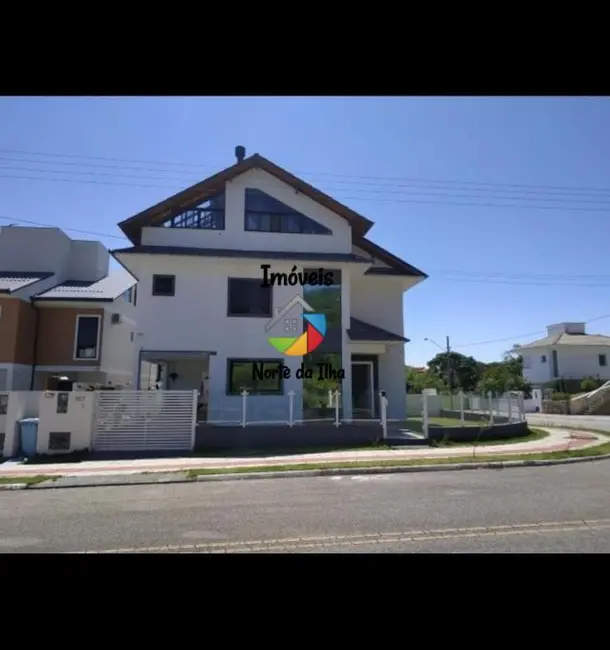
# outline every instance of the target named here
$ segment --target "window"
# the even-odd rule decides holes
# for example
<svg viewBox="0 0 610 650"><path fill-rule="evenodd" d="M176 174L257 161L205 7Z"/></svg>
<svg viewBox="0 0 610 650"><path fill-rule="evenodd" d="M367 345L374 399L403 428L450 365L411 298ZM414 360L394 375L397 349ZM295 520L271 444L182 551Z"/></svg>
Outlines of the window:
<svg viewBox="0 0 610 650"><path fill-rule="evenodd" d="M133 342L134 340L134 332L132 332L134 331L130 332L130 341Z"/></svg>
<svg viewBox="0 0 610 650"><path fill-rule="evenodd" d="M541 355L541 363L545 363L547 362L547 358L546 355Z"/></svg>
<svg viewBox="0 0 610 650"><path fill-rule="evenodd" d="M251 279L229 278L228 283L228 308L227 315L230 317L240 316L241 317L265 317L270 318L272 315L272 287L265 287L261 286L261 279Z"/></svg>
<svg viewBox="0 0 610 650"><path fill-rule="evenodd" d="M175 275L153 275L153 281L152 296L175 296Z"/></svg>
<svg viewBox="0 0 610 650"><path fill-rule="evenodd" d="M283 380L281 373L282 360L228 360L227 381L227 395L239 395L244 389L255 395L283 395Z"/></svg>
<svg viewBox="0 0 610 650"><path fill-rule="evenodd" d="M99 352L100 316L78 315L76 323L75 350L74 359L80 359L97 360Z"/></svg>
<svg viewBox="0 0 610 650"><path fill-rule="evenodd" d="M246 188L245 193L245 231L251 231L298 234L313 234L326 235L333 234L331 230L310 218L288 206L258 189Z"/></svg>
<svg viewBox="0 0 610 650"><path fill-rule="evenodd" d="M214 230L224 230L225 224L225 194L221 193L204 201L196 207L182 212L172 217L163 224L163 227Z"/></svg>
<svg viewBox="0 0 610 650"><path fill-rule="evenodd" d="M606 354L600 354L599 357L599 365L602 366L606 366L607 364L607 359Z"/></svg>

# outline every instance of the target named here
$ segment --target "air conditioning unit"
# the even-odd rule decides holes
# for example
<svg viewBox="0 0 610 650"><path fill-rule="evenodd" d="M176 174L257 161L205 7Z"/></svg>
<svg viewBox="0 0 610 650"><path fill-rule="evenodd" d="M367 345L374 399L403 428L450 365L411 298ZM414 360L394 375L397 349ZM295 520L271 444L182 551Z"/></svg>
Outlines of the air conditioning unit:
<svg viewBox="0 0 610 650"><path fill-rule="evenodd" d="M120 324L121 322L121 314L117 313L113 313L111 317L111 324Z"/></svg>

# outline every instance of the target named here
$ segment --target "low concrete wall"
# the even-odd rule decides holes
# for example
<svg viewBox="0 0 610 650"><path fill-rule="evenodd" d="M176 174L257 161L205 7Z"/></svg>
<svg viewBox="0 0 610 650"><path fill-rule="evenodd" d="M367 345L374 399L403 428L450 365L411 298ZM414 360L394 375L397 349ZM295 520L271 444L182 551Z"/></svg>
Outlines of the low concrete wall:
<svg viewBox="0 0 610 650"><path fill-rule="evenodd" d="M511 423L501 423L491 426L482 426L446 427L433 425L429 425L428 430L428 439L437 441L444 439L450 441L458 442L491 441L522 437L526 436L529 432L528 426L527 422L513 422Z"/></svg>
<svg viewBox="0 0 610 650"><path fill-rule="evenodd" d="M293 427L264 425L244 427L204 425L197 426L195 450L260 449L270 448L283 449L321 447L349 447L372 444L383 436L379 423L342 424L339 428L327 423L310 423Z"/></svg>
<svg viewBox="0 0 610 650"><path fill-rule="evenodd" d="M489 413L484 414L471 411L464 411L464 419L467 421L489 421ZM460 419L461 415L459 410L442 410L439 417ZM494 423L497 424L509 423L509 418L505 415L498 415L494 412ZM517 416L516 411L512 418Z"/></svg>

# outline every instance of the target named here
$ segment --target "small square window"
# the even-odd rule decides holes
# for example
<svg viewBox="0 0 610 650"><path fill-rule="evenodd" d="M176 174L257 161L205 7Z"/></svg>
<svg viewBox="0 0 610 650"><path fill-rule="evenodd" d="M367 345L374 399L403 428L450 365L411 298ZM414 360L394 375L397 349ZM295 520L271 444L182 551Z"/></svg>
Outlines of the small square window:
<svg viewBox="0 0 610 650"><path fill-rule="evenodd" d="M175 296L175 275L153 275L152 296Z"/></svg>
<svg viewBox="0 0 610 650"><path fill-rule="evenodd" d="M602 366L607 366L607 358L606 354L600 354L599 357L599 365Z"/></svg>
<svg viewBox="0 0 610 650"><path fill-rule="evenodd" d="M8 402L8 394L0 394L0 415L5 415L7 414Z"/></svg>
<svg viewBox="0 0 610 650"><path fill-rule="evenodd" d="M541 363L545 363L547 362L547 358L546 355L541 355Z"/></svg>
<svg viewBox="0 0 610 650"><path fill-rule="evenodd" d="M134 336L135 336L133 331L131 332L130 333L130 341L133 342L134 340Z"/></svg>
<svg viewBox="0 0 610 650"><path fill-rule="evenodd" d="M68 408L69 392L57 392L57 400L56 413L60 414L64 414L68 412Z"/></svg>

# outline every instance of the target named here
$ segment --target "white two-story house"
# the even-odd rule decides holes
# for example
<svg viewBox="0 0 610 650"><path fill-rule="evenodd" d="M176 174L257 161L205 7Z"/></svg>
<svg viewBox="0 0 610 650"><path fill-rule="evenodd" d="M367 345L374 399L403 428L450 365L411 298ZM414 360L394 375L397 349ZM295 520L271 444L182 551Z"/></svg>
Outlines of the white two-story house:
<svg viewBox="0 0 610 650"><path fill-rule="evenodd" d="M248 391L248 421L269 422L288 420L289 392L294 391L294 418L313 418L327 407L329 389L340 389L342 418L379 418L379 390L387 392L389 418L406 418L403 294L428 276L370 241L366 235L374 223L259 155L246 156L242 147L236 147L236 164L118 224L133 246L111 252L117 260L138 279L138 361L159 364L162 369L163 388L201 390L201 419L213 423L239 422L243 389ZM308 330L305 312L324 314L323 332ZM280 275L280 282L264 287L264 272ZM311 376L296 374L299 369L311 370Z"/></svg>
<svg viewBox="0 0 610 650"><path fill-rule="evenodd" d="M523 376L534 385L544 385L559 379L580 380L588 377L605 381L610 380L610 337L598 334L587 334L585 322L566 322L547 326L547 337L515 348L523 357Z"/></svg>

